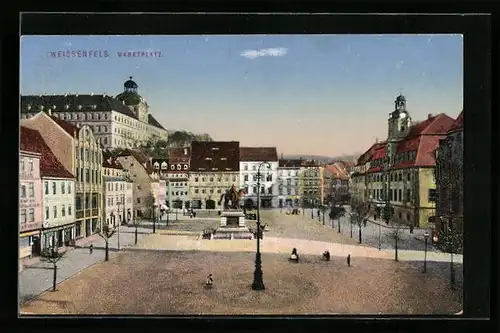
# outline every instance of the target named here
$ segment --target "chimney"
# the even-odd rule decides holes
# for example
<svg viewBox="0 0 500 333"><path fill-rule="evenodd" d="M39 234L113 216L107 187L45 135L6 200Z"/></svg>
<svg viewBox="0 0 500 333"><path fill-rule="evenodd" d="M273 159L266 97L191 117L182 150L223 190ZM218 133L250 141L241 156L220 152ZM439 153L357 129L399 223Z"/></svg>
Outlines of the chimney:
<svg viewBox="0 0 500 333"><path fill-rule="evenodd" d="M432 118L432 114L430 112L428 115L428 119Z"/></svg>

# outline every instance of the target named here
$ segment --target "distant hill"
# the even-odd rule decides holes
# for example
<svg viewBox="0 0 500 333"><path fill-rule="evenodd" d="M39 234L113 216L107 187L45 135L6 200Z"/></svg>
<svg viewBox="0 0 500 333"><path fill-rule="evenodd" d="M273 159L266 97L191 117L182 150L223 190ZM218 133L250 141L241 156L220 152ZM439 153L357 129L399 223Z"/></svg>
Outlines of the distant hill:
<svg viewBox="0 0 500 333"><path fill-rule="evenodd" d="M329 162L341 160L344 161L357 161L357 160L361 154L360 153L356 153L354 154L345 155L339 156L334 156L312 155L283 155L284 160L285 159L300 159L300 158L308 160L313 160L313 159L323 163L327 163Z"/></svg>

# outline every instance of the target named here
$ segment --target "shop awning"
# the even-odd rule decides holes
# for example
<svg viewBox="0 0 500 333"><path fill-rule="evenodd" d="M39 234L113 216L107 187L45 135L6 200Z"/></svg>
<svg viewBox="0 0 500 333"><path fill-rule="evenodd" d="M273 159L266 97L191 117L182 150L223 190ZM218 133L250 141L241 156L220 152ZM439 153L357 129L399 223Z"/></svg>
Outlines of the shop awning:
<svg viewBox="0 0 500 333"><path fill-rule="evenodd" d="M20 234L20 238L28 237L29 236L38 235L40 232L40 230L34 230L36 231L32 231L21 233Z"/></svg>

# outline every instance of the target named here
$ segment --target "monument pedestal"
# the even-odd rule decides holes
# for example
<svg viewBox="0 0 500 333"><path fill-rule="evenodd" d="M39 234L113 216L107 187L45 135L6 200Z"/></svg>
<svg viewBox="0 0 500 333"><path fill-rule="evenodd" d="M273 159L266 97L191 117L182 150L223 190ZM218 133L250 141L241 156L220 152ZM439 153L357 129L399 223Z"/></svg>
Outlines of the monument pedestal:
<svg viewBox="0 0 500 333"><path fill-rule="evenodd" d="M226 210L221 213L221 221L220 226L213 235L213 239L253 239L253 235L245 225L245 213L241 210Z"/></svg>

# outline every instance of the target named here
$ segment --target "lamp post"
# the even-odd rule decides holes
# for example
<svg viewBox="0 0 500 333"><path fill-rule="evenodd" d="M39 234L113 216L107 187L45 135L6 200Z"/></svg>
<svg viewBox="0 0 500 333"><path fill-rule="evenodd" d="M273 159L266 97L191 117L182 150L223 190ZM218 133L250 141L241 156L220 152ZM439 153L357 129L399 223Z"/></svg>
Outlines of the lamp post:
<svg viewBox="0 0 500 333"><path fill-rule="evenodd" d="M423 273L426 273L427 271L427 247L429 235L430 234L426 231L424 234L425 245L424 250L424 264Z"/></svg>
<svg viewBox="0 0 500 333"><path fill-rule="evenodd" d="M158 206L156 202L154 203L153 204L152 216L153 222L153 233L157 232L156 231L156 221L155 214L157 205Z"/></svg>
<svg viewBox="0 0 500 333"><path fill-rule="evenodd" d="M314 203L313 199L310 199L311 207L311 219L314 219Z"/></svg>
<svg viewBox="0 0 500 333"><path fill-rule="evenodd" d="M257 246L255 264L254 279L252 285L252 290L264 290L265 288L263 281L263 276L261 259L260 246L260 237L261 233L260 218L260 184L261 174L260 170L263 165L267 166L267 168L271 168L270 162L263 162L259 164L257 171L257 231Z"/></svg>

